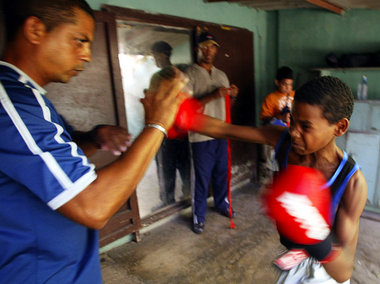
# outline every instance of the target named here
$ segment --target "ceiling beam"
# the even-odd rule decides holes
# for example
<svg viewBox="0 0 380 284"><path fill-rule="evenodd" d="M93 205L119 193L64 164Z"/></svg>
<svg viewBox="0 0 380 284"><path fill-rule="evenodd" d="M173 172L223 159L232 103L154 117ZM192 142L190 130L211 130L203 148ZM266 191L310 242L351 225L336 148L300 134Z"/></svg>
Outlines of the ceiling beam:
<svg viewBox="0 0 380 284"><path fill-rule="evenodd" d="M340 15L342 15L345 11L344 9L334 4L328 2L324 0L305 0L308 2L315 5L320 7L331 11Z"/></svg>

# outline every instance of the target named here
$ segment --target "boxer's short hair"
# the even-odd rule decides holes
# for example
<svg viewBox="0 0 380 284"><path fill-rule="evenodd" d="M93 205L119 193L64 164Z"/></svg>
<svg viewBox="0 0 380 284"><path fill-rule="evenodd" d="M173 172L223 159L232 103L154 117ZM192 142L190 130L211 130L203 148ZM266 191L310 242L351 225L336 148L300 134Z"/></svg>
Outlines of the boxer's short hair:
<svg viewBox="0 0 380 284"><path fill-rule="evenodd" d="M353 111L354 101L354 97L350 88L344 82L337 78L332 76L323 76L314 79L306 83L298 89L296 90L294 100L296 102L303 102L312 105L316 105L321 107L324 116L331 124L335 123L344 118L350 119Z"/></svg>

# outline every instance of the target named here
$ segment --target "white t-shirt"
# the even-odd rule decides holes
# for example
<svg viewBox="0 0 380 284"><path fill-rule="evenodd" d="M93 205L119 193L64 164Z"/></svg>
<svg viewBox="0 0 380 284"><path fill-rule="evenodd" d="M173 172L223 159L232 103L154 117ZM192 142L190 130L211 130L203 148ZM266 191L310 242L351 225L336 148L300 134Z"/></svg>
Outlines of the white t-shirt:
<svg viewBox="0 0 380 284"><path fill-rule="evenodd" d="M223 87L229 88L229 81L225 73L213 66L210 73L204 68L197 64L192 64L185 72L189 78L189 82L187 86L189 90L193 92L193 97L198 99L209 94L218 88ZM225 101L224 97L222 97L211 101L205 105L203 113L207 115L221 120L225 120L226 116L225 107ZM189 142L201 142L210 140L214 139L214 138L197 133L193 132L189 132Z"/></svg>

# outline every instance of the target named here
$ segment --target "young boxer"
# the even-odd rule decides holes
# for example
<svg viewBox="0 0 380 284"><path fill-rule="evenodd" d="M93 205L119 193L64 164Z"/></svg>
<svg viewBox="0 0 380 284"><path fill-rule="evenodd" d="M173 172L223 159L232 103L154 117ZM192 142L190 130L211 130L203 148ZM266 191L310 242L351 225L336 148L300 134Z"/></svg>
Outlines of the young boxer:
<svg viewBox="0 0 380 284"><path fill-rule="evenodd" d="M322 173L328 182L326 186L330 187L332 198L331 206L333 214L331 233L326 238L317 244L307 247L286 238L280 233L282 242L288 249L299 248L305 248L309 257L295 267L283 272L277 283L329 283L344 282L348 283L353 271L354 263L354 257L357 245L359 229L359 220L367 200L367 186L364 176L354 160L336 145L335 138L345 134L349 126L349 122L353 109L353 96L349 87L337 78L327 76L318 78L308 82L296 91L294 102L291 113L290 128L269 125L259 128L227 124L222 121L197 114L191 129L200 133L218 138L226 138L256 143L272 145L276 150L276 156L280 169L284 169L289 165L296 165L315 169ZM336 252L332 258L332 247L340 247Z"/></svg>

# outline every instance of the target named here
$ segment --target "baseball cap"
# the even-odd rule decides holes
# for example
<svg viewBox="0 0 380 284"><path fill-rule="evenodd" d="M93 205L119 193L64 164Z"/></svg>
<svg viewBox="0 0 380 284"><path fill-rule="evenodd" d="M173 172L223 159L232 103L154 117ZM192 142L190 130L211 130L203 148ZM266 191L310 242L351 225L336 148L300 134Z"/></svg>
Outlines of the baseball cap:
<svg viewBox="0 0 380 284"><path fill-rule="evenodd" d="M208 32L204 32L200 34L198 38L198 45L209 43L212 43L219 47L220 45L217 41L214 35Z"/></svg>

